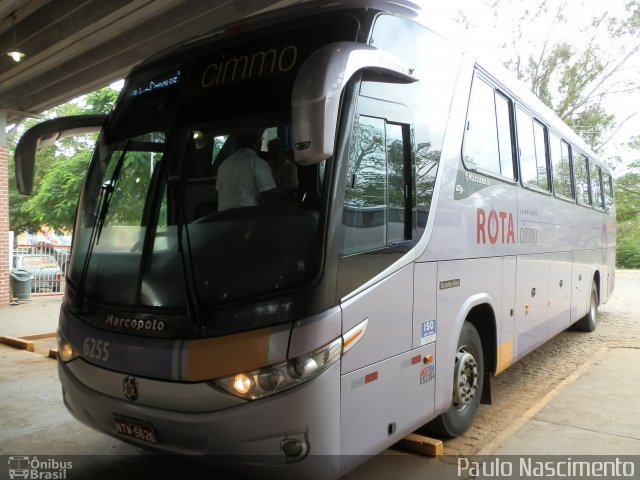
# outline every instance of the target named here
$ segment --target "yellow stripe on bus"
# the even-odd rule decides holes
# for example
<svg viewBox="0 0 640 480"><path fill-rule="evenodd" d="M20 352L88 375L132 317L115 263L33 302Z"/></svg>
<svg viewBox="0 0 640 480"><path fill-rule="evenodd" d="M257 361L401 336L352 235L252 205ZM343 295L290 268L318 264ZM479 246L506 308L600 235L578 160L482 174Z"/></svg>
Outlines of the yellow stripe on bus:
<svg viewBox="0 0 640 480"><path fill-rule="evenodd" d="M186 343L186 364L183 369L185 381L201 381L253 370L268 365L269 345L272 328L266 328L258 330L220 337L190 341Z"/></svg>
<svg viewBox="0 0 640 480"><path fill-rule="evenodd" d="M510 340L501 344L498 349L498 357L497 368L495 374L496 375L507 369L513 362L513 340Z"/></svg>

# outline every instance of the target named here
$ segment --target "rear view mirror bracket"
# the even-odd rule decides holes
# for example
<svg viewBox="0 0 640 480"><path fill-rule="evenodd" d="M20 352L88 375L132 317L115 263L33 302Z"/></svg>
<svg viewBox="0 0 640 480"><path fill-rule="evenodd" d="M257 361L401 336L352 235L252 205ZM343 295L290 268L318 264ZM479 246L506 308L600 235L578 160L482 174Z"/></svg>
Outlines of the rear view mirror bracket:
<svg viewBox="0 0 640 480"><path fill-rule="evenodd" d="M292 122L295 159L298 164L307 165L318 163L330 157L333 153L341 95L348 82L357 71L365 71L369 77L381 82L394 83L412 83L418 80L412 67L405 62L383 50L364 44L353 42L337 42L325 46L315 52L305 61L297 75L292 92Z"/></svg>
<svg viewBox="0 0 640 480"><path fill-rule="evenodd" d="M35 156L38 150L51 146L57 141L68 136L99 132L106 121L107 115L80 115L51 119L36 125L25 132L17 144L14 156L17 188L20 194L27 196L32 195L34 174Z"/></svg>

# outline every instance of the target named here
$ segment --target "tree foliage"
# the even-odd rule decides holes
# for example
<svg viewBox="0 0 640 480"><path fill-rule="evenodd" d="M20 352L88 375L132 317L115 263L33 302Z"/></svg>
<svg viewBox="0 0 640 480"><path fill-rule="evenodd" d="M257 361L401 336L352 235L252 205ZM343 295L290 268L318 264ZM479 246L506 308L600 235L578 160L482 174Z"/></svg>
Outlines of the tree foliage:
<svg viewBox="0 0 640 480"><path fill-rule="evenodd" d="M616 189L617 218L620 223L630 222L635 220L636 224L640 222L640 161L635 161L630 166L630 171L621 177L617 178L615 183Z"/></svg>
<svg viewBox="0 0 640 480"><path fill-rule="evenodd" d="M618 237L617 260L618 266L626 268L640 268L640 159L631 163L628 172L617 178L615 182L617 219L618 223ZM640 137L636 137L629 146L640 150Z"/></svg>
<svg viewBox="0 0 640 480"><path fill-rule="evenodd" d="M498 0L491 4L495 22L509 24L512 29L512 39L502 45L508 58L505 64L520 79L529 85L531 90L564 121L581 134L589 145L596 151L605 146L622 125L638 112L633 112L626 118L618 118L606 111L606 100L612 96L640 91L640 76L629 73L631 69L639 67L634 62L640 50L640 0L628 0L621 9L603 7L602 11L590 13L579 11L585 6L584 2L579 5L568 0L542 0L537 5L525 0ZM540 37L540 31L547 33Z"/></svg>
<svg viewBox="0 0 640 480"><path fill-rule="evenodd" d="M79 193L95 140L95 135L85 135L65 138L49 148L41 150L37 155L34 176L34 196L25 197L17 193L14 164L10 161L9 176L9 202L10 228L17 234L22 232L36 233L45 225L59 232L69 232L72 228ZM44 118L55 118L64 116L93 113L108 113L114 105L118 92L107 87L90 94L79 100L62 105L44 113ZM39 122L39 120L29 119L19 128L9 144L10 157L12 159L16 141L25 130Z"/></svg>

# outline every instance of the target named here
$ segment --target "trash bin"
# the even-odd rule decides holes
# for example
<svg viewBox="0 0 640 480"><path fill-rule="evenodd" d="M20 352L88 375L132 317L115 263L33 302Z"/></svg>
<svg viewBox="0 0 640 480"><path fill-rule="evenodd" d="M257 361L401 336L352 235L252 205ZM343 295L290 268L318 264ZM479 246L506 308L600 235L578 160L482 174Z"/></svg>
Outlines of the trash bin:
<svg viewBox="0 0 640 480"><path fill-rule="evenodd" d="M10 271L10 281L13 299L17 297L20 300L30 300L31 296L31 291L33 276L33 274L25 270L19 269L15 269Z"/></svg>

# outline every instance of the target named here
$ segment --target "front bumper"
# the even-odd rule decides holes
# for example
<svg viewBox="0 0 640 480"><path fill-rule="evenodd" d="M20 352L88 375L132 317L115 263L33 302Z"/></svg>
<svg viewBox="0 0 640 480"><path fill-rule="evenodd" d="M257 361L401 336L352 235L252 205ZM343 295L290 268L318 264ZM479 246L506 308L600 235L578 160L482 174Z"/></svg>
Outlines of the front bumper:
<svg viewBox="0 0 640 480"><path fill-rule="evenodd" d="M259 474L281 478L338 478L340 467L340 362L322 374L306 383L271 397L216 411L189 413L151 407L104 394L89 388L76 378L67 364L58 361L58 368L65 404L74 417L88 426L124 441L162 453L206 455L215 463L221 463L234 468L241 468L244 474L258 468ZM155 445L117 433L114 417L117 416L131 418L153 426L159 440ZM294 459L282 453L281 446L284 439L302 439L308 444L308 455ZM169 382L173 388L178 389L185 384ZM104 368L90 366L99 374Z"/></svg>

